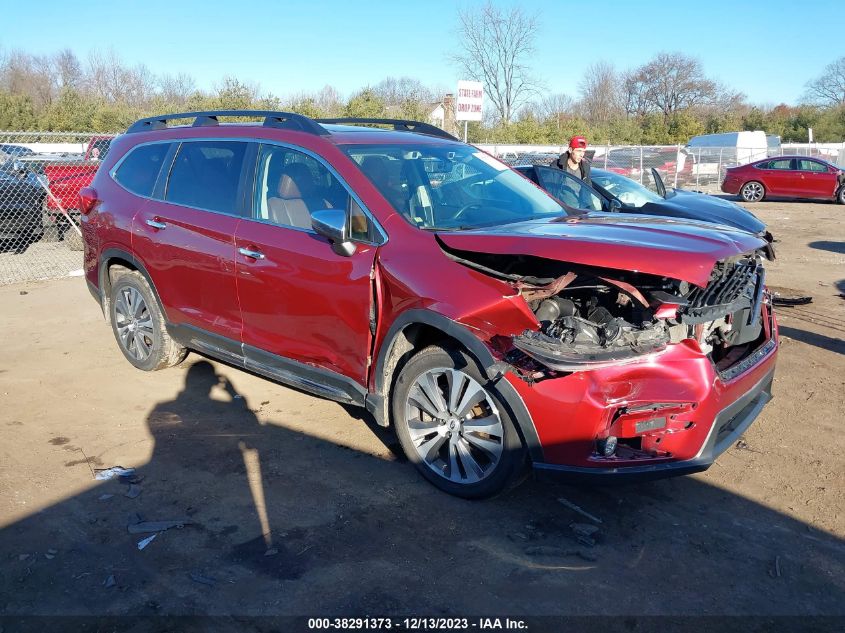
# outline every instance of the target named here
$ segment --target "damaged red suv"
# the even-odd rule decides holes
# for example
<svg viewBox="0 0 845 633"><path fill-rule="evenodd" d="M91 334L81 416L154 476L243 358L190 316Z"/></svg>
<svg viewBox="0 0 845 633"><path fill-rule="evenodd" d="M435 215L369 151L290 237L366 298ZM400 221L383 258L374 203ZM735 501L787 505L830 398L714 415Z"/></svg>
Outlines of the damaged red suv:
<svg viewBox="0 0 845 633"><path fill-rule="evenodd" d="M464 497L487 497L517 480L527 466L577 479L605 480L670 476L704 470L744 432L771 398L778 330L764 282L768 243L743 231L649 216L578 215L494 158L424 123L388 120L318 120L283 112L224 111L177 114L140 120L116 140L91 186L81 192L87 282L113 329L120 351L138 369L155 370L177 364L190 349L311 393L366 408L380 425L393 427L409 460L439 489ZM222 123L225 116L254 122Z"/></svg>

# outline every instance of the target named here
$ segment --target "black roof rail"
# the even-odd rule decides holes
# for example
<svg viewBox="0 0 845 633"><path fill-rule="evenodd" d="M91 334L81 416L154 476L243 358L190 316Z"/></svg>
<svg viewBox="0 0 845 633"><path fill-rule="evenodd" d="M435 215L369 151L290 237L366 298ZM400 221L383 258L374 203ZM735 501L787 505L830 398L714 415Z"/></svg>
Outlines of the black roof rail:
<svg viewBox="0 0 845 633"><path fill-rule="evenodd" d="M451 140L460 141L460 139L437 127L428 123L410 120L373 118L327 118L323 119L315 119L314 121L321 124L370 124L389 125L396 131L406 131L435 136Z"/></svg>
<svg viewBox="0 0 845 633"><path fill-rule="evenodd" d="M264 118L262 126L301 131L308 133L326 136L330 132L309 117L297 113L274 111L242 110L216 110L213 111L192 112L169 114L145 118L137 121L128 128L127 134L155 130L166 129L168 120L187 119L194 119L192 126L197 127L219 125L218 117L222 116L233 117L247 117Z"/></svg>

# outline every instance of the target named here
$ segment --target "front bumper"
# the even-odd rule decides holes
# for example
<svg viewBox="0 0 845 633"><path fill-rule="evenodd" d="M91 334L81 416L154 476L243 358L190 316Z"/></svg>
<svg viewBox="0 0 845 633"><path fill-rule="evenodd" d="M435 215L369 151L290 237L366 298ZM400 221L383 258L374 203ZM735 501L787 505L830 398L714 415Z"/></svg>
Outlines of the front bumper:
<svg viewBox="0 0 845 633"><path fill-rule="evenodd" d="M521 398L533 423L539 447L532 447L534 467L539 473L561 475L573 480L611 481L660 478L705 470L746 431L772 397L772 387L777 351L777 327L774 318L770 317L770 338L748 357L722 373L718 372L709 358L691 340L674 345L652 360L624 366L571 374L530 385L509 373L507 379ZM640 450L623 450L607 458L597 453L597 439L618 433L628 412L655 404L666 407L664 424L658 428L619 435L619 439L640 444Z"/></svg>

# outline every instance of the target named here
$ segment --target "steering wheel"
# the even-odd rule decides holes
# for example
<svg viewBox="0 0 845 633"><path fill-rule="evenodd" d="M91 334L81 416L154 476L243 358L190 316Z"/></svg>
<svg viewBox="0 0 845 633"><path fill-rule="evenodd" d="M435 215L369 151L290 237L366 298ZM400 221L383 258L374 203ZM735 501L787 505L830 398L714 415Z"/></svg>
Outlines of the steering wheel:
<svg viewBox="0 0 845 633"><path fill-rule="evenodd" d="M483 204L477 203L471 203L463 206L456 212L452 219L455 220L460 220L468 212L473 209L481 209Z"/></svg>

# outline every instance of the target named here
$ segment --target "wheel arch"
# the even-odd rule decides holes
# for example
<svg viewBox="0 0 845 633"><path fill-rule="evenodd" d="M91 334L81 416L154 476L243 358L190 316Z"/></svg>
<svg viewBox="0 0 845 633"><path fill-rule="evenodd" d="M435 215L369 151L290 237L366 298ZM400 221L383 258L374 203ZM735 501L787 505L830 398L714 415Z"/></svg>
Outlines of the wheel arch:
<svg viewBox="0 0 845 633"><path fill-rule="evenodd" d="M437 313L421 309L413 309L405 312L396 319L388 331L378 352L374 366L373 389L367 395L366 406L379 425L386 427L391 425L390 401L396 378L404 365L416 352L432 344L450 344L463 349L474 359L482 373L493 383L508 409L511 417L532 460L543 461L542 448L532 419L522 399L504 375L509 366L505 362L497 360L486 345L465 326Z"/></svg>
<svg viewBox="0 0 845 633"><path fill-rule="evenodd" d="M110 248L103 251L100 260L98 275L98 281L101 305L105 316L108 318L110 307L111 288L117 278L112 269L118 265L130 271L136 271L143 275L153 292L159 308L164 316L165 322L169 323L165 306L163 305L157 289L149 273L143 264L128 251L117 248Z"/></svg>

